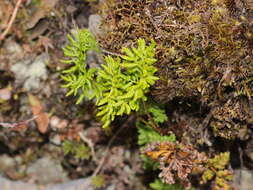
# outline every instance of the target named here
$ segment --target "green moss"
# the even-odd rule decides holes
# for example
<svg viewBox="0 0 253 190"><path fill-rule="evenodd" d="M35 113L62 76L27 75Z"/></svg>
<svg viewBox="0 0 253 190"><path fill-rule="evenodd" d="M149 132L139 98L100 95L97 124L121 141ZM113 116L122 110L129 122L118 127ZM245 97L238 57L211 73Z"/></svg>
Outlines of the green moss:
<svg viewBox="0 0 253 190"><path fill-rule="evenodd" d="M81 143L79 143L72 141L66 140L65 142L64 140L62 147L64 154L64 155L68 155L71 154L78 159L85 160L83 159L87 160L89 159L91 155L90 153L90 149L85 145Z"/></svg>
<svg viewBox="0 0 253 190"><path fill-rule="evenodd" d="M157 178L154 182L150 183L150 187L154 190L183 190L184 188L182 186L178 185L171 185L163 183L161 180L158 179ZM190 190L194 190L192 187Z"/></svg>
<svg viewBox="0 0 253 190"><path fill-rule="evenodd" d="M207 168L205 172L203 173L201 183L206 183L211 180L215 181L214 182L214 185L212 189L217 190L229 190L233 189L231 185L231 181L233 180L233 173L225 168L228 166L230 158L230 154L227 152L214 156L216 157L209 159L208 160L206 167Z"/></svg>
<svg viewBox="0 0 253 190"><path fill-rule="evenodd" d="M92 185L96 188L100 188L104 186L105 185L105 181L104 176L100 175L99 175L92 177Z"/></svg>
<svg viewBox="0 0 253 190"><path fill-rule="evenodd" d="M111 1L102 5L104 20L101 28L107 32L107 35L100 37L100 41L104 49L114 52L118 52L120 46L129 46L134 43L134 39L139 38L143 38L147 40L155 39L157 46L156 55L159 79L151 92L155 99L163 103L167 103L178 98L190 98L197 97L200 103L209 107L210 112L214 111L219 104L225 102L230 101L234 98L246 98L251 102L253 91L252 77L253 73L253 53L251 52L253 39L251 34L252 30L250 23L249 9L240 7L231 0L221 1L204 1L200 0L192 1L169 1L165 3L162 1L149 0L141 1L127 1L121 0L117 1ZM227 120L238 119L229 114L223 116ZM215 127L217 131L215 134L221 136L230 136L225 134L221 135L219 127ZM232 124L231 129L237 130L238 126ZM241 122L239 128L244 128ZM237 138L238 134L233 136Z"/></svg>

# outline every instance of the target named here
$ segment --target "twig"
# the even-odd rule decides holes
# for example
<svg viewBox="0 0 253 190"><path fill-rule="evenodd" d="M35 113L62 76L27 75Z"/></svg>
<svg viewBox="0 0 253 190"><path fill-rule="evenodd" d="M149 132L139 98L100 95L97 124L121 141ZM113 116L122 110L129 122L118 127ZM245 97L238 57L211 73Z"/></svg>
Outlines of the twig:
<svg viewBox="0 0 253 190"><path fill-rule="evenodd" d="M18 0L14 9L13 13L9 22L8 23L7 27L4 32L0 35L0 40L3 40L8 33L15 19L19 8L21 4L22 0Z"/></svg>
<svg viewBox="0 0 253 190"><path fill-rule="evenodd" d="M0 122L0 126L1 126L5 128L14 128L23 124L26 124L30 122L31 121L35 120L38 116L39 115L36 115L31 118L27 120L16 123L10 123L4 122Z"/></svg>
<svg viewBox="0 0 253 190"><path fill-rule="evenodd" d="M150 126L158 133L162 135L164 135L164 132L158 127L154 124L152 120L150 120L150 117L149 120L150 121L152 122L149 122L144 119L140 117L138 119L143 123L148 126Z"/></svg>
<svg viewBox="0 0 253 190"><path fill-rule="evenodd" d="M97 164L98 162L98 160L95 153L94 149L94 145L92 141L86 137L84 135L82 132L79 132L79 135L82 140L88 145L91 151L91 156L92 154L93 159Z"/></svg>
<svg viewBox="0 0 253 190"><path fill-rule="evenodd" d="M103 157L100 161L99 164L95 170L92 175L92 177L96 176L99 172L104 164L106 158L108 154L110 148L112 144L117 136L128 124L135 116L133 115L131 115L127 120L116 132L112 137L109 142L107 146Z"/></svg>
<svg viewBox="0 0 253 190"><path fill-rule="evenodd" d="M101 49L102 52L106 54L112 55L120 57L123 55L118 53L107 51L109 50Z"/></svg>
<svg viewBox="0 0 253 190"><path fill-rule="evenodd" d="M159 126L154 120L150 113L149 112L147 108L147 106L145 102L143 102L144 109L145 113L148 117L148 121L146 121L142 118L140 116L140 121L144 123L145 125L149 125L156 131L160 134L165 135L163 131ZM149 121L151 122L148 122Z"/></svg>

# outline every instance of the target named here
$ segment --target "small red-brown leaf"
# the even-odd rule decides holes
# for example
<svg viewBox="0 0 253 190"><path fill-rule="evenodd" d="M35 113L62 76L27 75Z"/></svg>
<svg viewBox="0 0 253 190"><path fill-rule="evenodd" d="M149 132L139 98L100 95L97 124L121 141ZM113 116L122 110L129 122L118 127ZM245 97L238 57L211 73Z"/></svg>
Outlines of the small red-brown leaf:
<svg viewBox="0 0 253 190"><path fill-rule="evenodd" d="M44 108L41 102L38 98L33 95L29 94L29 100L32 112L35 118L35 120L38 126L38 130L42 133L45 133L47 130L49 123L49 119L48 114L44 112Z"/></svg>

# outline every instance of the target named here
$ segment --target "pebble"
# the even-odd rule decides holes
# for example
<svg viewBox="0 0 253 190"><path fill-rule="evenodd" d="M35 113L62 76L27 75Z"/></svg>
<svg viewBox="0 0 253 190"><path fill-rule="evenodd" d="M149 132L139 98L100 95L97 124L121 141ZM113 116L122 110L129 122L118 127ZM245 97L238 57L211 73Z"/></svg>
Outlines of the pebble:
<svg viewBox="0 0 253 190"><path fill-rule="evenodd" d="M0 89L0 99L7 101L7 100L11 99L11 94L12 96L10 89L8 88L2 88L4 89Z"/></svg>

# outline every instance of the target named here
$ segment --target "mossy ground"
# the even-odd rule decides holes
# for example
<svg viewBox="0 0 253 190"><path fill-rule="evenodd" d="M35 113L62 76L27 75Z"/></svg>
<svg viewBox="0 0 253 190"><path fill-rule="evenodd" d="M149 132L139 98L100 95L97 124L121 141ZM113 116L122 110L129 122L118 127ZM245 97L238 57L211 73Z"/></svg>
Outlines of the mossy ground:
<svg viewBox="0 0 253 190"><path fill-rule="evenodd" d="M252 107L253 85L253 9L251 1L231 0L218 1L214 0L195 0L183 1L145 0L141 1L137 0L130 1L118 0L111 0L101 4L100 12L103 17L101 29L105 31L105 35L99 37L101 46L109 52L119 53L120 47L129 47L134 45L136 39L143 38L147 41L154 39L157 44L156 55L159 81L157 81L151 92L151 97L158 102L165 105L169 120L163 126L163 130L173 131L181 142L192 144L200 150L204 150L210 156L219 151L231 151L232 155L238 158L236 151L251 144L252 135L253 113ZM237 166L241 161L234 159L231 166ZM249 154L241 151L241 156L246 158Z"/></svg>
<svg viewBox="0 0 253 190"><path fill-rule="evenodd" d="M167 104L174 101L182 101L189 100L191 106L200 105L199 113L208 116L209 112L212 116L208 127L213 130L212 135L230 139L238 138L240 129L246 129L250 134L252 122L249 115L253 115L251 109L253 90L252 82L253 78L253 59L252 44L253 40L252 31L252 7L229 1L165 1L161 0L155 1L135 1L114 1L107 3L101 5L104 17L102 29L106 31L106 35L99 38L103 48L109 51L116 52L123 46L131 46L134 42L136 38L155 39L158 47L156 53L159 80L156 84L151 93L157 101ZM200 110L205 107L204 112Z"/></svg>

